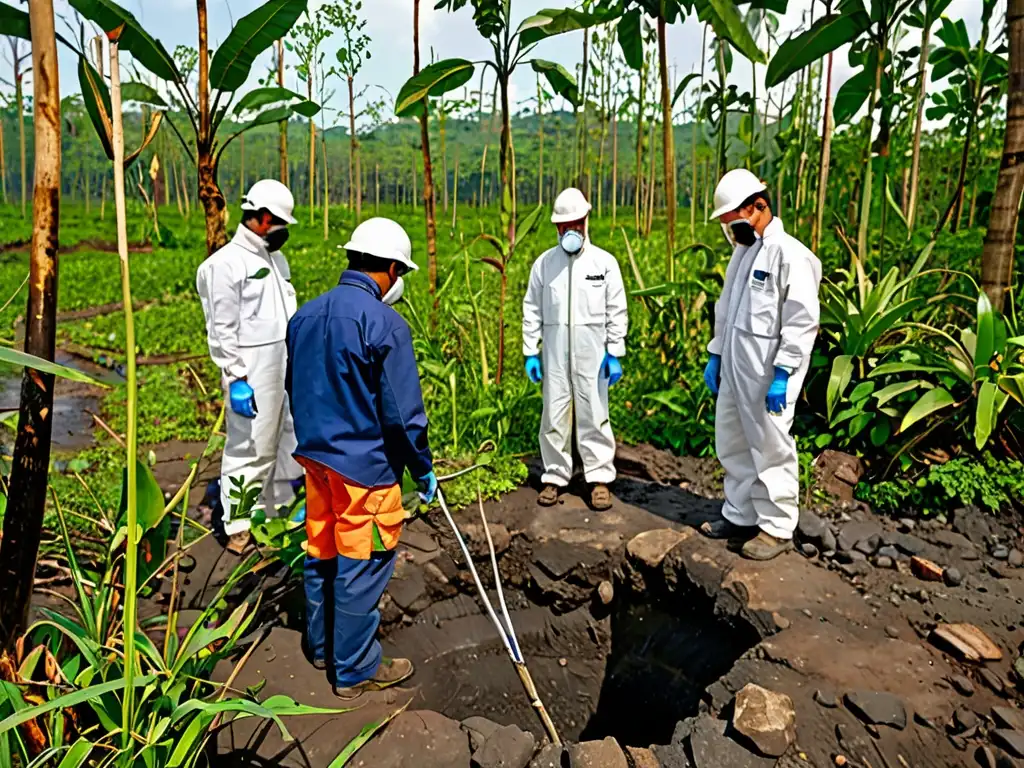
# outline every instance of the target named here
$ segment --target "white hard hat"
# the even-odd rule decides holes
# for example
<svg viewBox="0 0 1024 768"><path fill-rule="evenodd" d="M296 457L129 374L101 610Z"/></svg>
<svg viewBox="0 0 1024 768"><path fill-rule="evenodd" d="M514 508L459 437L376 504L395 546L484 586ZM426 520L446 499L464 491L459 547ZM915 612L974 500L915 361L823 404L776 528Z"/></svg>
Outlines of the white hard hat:
<svg viewBox="0 0 1024 768"><path fill-rule="evenodd" d="M358 225L352 233L348 242L339 248L383 259L396 261L404 265L410 271L419 269L412 259L412 246L410 238L402 226L393 220L381 217L373 217Z"/></svg>
<svg viewBox="0 0 1024 768"><path fill-rule="evenodd" d="M714 204L715 208L710 218L717 218L726 213L737 209L751 196L766 189L766 187L755 174L746 169L729 170L721 179L716 188L714 196Z"/></svg>
<svg viewBox="0 0 1024 768"><path fill-rule="evenodd" d="M293 217L294 201L293 195L285 185L275 179L263 179L253 184L248 191L242 201L241 208L245 210L257 211L265 209L278 218L289 224L294 224L298 221Z"/></svg>
<svg viewBox="0 0 1024 768"><path fill-rule="evenodd" d="M575 222L585 218L591 210L591 206L581 191L575 188L567 188L558 195L554 202L553 211L550 221L555 224Z"/></svg>

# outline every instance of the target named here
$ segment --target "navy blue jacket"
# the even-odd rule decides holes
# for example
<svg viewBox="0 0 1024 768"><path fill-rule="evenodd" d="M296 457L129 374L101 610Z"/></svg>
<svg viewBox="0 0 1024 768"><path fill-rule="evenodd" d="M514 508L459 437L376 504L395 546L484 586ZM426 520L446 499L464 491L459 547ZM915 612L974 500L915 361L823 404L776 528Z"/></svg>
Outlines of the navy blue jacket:
<svg viewBox="0 0 1024 768"><path fill-rule="evenodd" d="M289 322L287 332L288 361L285 385L289 396L298 445L294 456L307 458L328 467L354 483L366 487L388 486L400 482L406 466L415 480L432 471L432 458L428 443L426 417L409 326L395 310L381 301L381 289L368 275L346 269L336 287L302 306Z"/></svg>

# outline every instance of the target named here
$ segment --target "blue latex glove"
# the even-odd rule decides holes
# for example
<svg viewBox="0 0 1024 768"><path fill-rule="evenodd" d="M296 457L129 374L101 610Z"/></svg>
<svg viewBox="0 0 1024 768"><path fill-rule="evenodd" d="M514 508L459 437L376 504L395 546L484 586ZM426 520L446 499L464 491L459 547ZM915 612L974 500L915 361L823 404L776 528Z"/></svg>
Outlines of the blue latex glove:
<svg viewBox="0 0 1024 768"><path fill-rule="evenodd" d="M235 413L248 418L254 418L257 411L254 396L254 392L250 385L244 380L236 380L229 385L229 396L231 408Z"/></svg>
<svg viewBox="0 0 1024 768"><path fill-rule="evenodd" d="M434 500L438 487L438 482L435 473L432 471L418 481L420 500L429 505Z"/></svg>
<svg viewBox="0 0 1024 768"><path fill-rule="evenodd" d="M297 507L293 513L290 519L291 522L302 523L306 521L306 502L302 501Z"/></svg>
<svg viewBox="0 0 1024 768"><path fill-rule="evenodd" d="M786 408L787 402L788 381L790 377L790 373L784 369L776 366L774 378L768 390L766 400L767 411L774 415L781 415Z"/></svg>
<svg viewBox="0 0 1024 768"><path fill-rule="evenodd" d="M622 366L618 359L606 352L602 365L602 372L609 380L609 387L614 386L621 378L623 374Z"/></svg>
<svg viewBox="0 0 1024 768"><path fill-rule="evenodd" d="M712 354L704 370L704 382L713 395L717 396L719 392L720 380L721 355L717 354Z"/></svg>
<svg viewBox="0 0 1024 768"><path fill-rule="evenodd" d="M542 379L542 366L539 354L526 357L525 370L530 381L535 384L541 383Z"/></svg>

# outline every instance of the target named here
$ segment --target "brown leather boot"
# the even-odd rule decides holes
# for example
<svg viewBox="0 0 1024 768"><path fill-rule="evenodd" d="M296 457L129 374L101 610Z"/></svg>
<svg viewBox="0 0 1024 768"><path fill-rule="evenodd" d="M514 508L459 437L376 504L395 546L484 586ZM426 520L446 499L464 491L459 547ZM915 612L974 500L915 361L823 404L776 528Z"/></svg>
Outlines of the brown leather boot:
<svg viewBox="0 0 1024 768"><path fill-rule="evenodd" d="M600 483L596 483L591 490L591 506L594 510L603 511L610 509L612 506L612 495L607 485Z"/></svg>
<svg viewBox="0 0 1024 768"><path fill-rule="evenodd" d="M557 503L560 490L558 486L551 484L546 484L538 496L537 503L541 506L550 507Z"/></svg>
<svg viewBox="0 0 1024 768"><path fill-rule="evenodd" d="M410 678L414 672L414 667L410 659L400 658L391 659L384 657L372 678L355 685L346 687L334 686L334 695L338 698L344 700L354 700L364 693L372 691L379 691L399 684Z"/></svg>

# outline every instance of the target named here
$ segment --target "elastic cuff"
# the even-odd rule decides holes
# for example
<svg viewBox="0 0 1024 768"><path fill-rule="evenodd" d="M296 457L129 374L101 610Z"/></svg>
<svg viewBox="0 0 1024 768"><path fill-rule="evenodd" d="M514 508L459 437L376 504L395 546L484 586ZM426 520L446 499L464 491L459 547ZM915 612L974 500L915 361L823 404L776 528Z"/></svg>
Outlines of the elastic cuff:
<svg viewBox="0 0 1024 768"><path fill-rule="evenodd" d="M619 342L607 345L607 353L614 357L619 358L625 357L626 353L626 347L624 342Z"/></svg>
<svg viewBox="0 0 1024 768"><path fill-rule="evenodd" d="M780 353L777 354L773 364L776 367L782 368L790 372L791 374L799 368L803 362L802 358Z"/></svg>
<svg viewBox="0 0 1024 768"><path fill-rule="evenodd" d="M722 351L723 343L721 339L716 337L711 340L707 346L707 350L710 354L721 355Z"/></svg>

